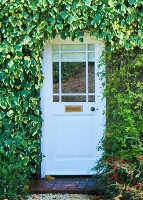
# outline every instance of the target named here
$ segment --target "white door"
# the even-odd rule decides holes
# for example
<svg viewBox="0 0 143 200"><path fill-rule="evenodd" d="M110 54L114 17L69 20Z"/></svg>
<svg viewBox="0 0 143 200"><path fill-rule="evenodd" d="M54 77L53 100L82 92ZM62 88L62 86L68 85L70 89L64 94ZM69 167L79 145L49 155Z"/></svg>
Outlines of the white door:
<svg viewBox="0 0 143 200"><path fill-rule="evenodd" d="M44 48L43 59L43 71L45 79L41 93L41 102L42 116L44 120L42 130L42 152L45 157L43 159L41 168L42 178L46 175L83 175L92 174L91 169L95 164L95 162L100 156L101 152L97 152L97 146L103 134L103 118L102 114L103 110L103 103L101 100L101 84L97 76L98 68L97 64L101 53L104 47L103 43L100 41L94 40L87 34L84 39L84 43L80 43L77 39L73 43L69 38L64 41L57 37L52 41L46 44Z"/></svg>

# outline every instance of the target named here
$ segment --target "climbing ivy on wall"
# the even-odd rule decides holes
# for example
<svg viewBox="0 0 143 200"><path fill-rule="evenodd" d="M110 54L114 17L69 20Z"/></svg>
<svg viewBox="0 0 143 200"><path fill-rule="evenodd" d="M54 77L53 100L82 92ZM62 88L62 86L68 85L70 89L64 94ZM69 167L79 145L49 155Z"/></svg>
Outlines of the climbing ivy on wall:
<svg viewBox="0 0 143 200"><path fill-rule="evenodd" d="M0 139L3 143L5 150L10 149L11 145L18 142L22 144L15 154L20 156L25 161L25 165L31 166L31 170L34 174L38 170L39 162L41 158L40 149L41 125L42 123L40 105L40 87L41 89L43 79L41 67L41 52L46 41L53 38L57 35L58 33L63 40L70 36L73 41L77 37L82 43L85 30L89 31L91 35L96 37L98 39L102 39L106 42L111 44L112 49L123 47L127 49L132 49L135 47L143 48L143 4L142 0L119 0L121 1L111 0L79 0L81 1L73 0L1 0L0 5L0 75Z"/></svg>

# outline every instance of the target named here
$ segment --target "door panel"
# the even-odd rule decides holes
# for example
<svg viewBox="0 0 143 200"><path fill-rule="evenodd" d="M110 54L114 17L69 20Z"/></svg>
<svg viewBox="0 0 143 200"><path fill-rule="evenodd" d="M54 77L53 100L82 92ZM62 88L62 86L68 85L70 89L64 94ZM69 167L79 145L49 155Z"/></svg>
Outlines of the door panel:
<svg viewBox="0 0 143 200"><path fill-rule="evenodd" d="M42 130L42 151L45 156L42 162L42 174L43 178L46 174L57 175L76 175L93 173L90 171L96 161L102 152L98 152L96 148L103 133L103 120L102 116L103 108L103 104L101 100L101 84L97 76L98 68L97 64L101 52L103 48L103 43L92 39L91 39L89 35L85 37L84 44L76 40L73 43L69 38L64 41L58 38L54 39L53 42L48 42L44 49L43 68L45 79L41 94L42 99L41 103L43 115L42 115L44 120Z"/></svg>
<svg viewBox="0 0 143 200"><path fill-rule="evenodd" d="M87 116L73 116L67 115L69 116L54 116L53 119L53 123L57 125L54 127L53 131L55 135L55 144L54 159L58 158L59 159L67 158L70 159L85 158L90 157L88 156L93 157L91 148L93 147L92 142L93 140L91 132L92 127L91 118L93 117Z"/></svg>

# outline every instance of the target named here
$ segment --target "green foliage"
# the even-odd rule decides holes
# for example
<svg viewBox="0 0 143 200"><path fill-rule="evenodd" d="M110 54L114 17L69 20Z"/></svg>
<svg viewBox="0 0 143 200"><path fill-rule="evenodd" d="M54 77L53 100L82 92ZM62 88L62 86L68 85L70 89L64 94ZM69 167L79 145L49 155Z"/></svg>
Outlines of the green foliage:
<svg viewBox="0 0 143 200"><path fill-rule="evenodd" d="M25 158L23 159L21 159L19 154L20 144L17 143L17 147L13 144L10 149L6 148L3 148L1 144L0 153L0 199L4 199L6 198L10 200L16 199L14 200L22 199L22 197L25 197L26 199L27 192L25 189L25 184L26 186L29 182L28 177L29 171L29 167L27 166L25 166Z"/></svg>
<svg viewBox="0 0 143 200"><path fill-rule="evenodd" d="M41 158L40 148L41 128L42 121L40 107L40 90L43 80L41 65L41 52L43 49L43 45L50 39L54 38L58 33L63 40L69 37L73 40L77 37L82 43L85 30L89 31L91 35L96 37L98 39L102 39L111 44L112 49L123 47L127 49L132 49L135 47L143 48L143 17L142 0L129 0L125 1L107 0L99 0L95 1L91 0L57 0L10 0L1 0L0 5L0 59L0 139L4 148L11 149L13 142L18 141L20 136L24 135L23 143L20 148L20 157L24 160L25 165L29 165L32 173L38 172ZM142 98L138 95L134 98L134 94L130 101L135 98L137 100ZM136 109L139 113L139 100ZM127 119L132 121L133 117ZM140 86L136 89L141 90ZM127 111L124 115L127 115Z"/></svg>
<svg viewBox="0 0 143 200"><path fill-rule="evenodd" d="M143 197L142 189L143 185L143 158L142 160L143 152L143 111L142 107L143 103L143 50L136 48L131 51L127 51L123 49L117 51L111 52L107 51L105 54L106 62L106 89L104 94L107 98L107 102L106 117L107 120L106 125L106 131L105 136L102 141L103 155L99 162L95 168L98 171L103 169L103 171L97 176L99 180L99 186L104 192L108 198L112 199L118 195L122 194L122 199L142 199ZM101 73L101 78L105 77L105 73Z"/></svg>

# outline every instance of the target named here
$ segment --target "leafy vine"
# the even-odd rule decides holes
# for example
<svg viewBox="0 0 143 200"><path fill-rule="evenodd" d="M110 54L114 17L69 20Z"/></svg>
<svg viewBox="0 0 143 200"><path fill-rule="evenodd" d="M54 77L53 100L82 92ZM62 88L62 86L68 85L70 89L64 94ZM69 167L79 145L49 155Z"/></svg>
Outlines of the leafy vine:
<svg viewBox="0 0 143 200"><path fill-rule="evenodd" d="M22 141L22 145L20 149L17 149L16 156L19 151L19 156L25 161L25 165L31 166L31 172L34 173L39 171L39 163L41 159L40 147L41 129L42 123L40 105L40 90L43 80L41 65L41 52L45 43L50 39L54 38L58 33L63 40L69 37L73 40L77 38L82 42L84 38L84 32L89 31L91 35L103 40L111 44L111 49L118 49L122 46L126 49L133 49L136 47L143 48L143 8L142 0L130 0L126 1L106 0L95 0L97 1L89 0L33 0L1 0L0 5L0 44L1 42L0 51L0 108L0 139L6 150L10 148L15 141Z"/></svg>

